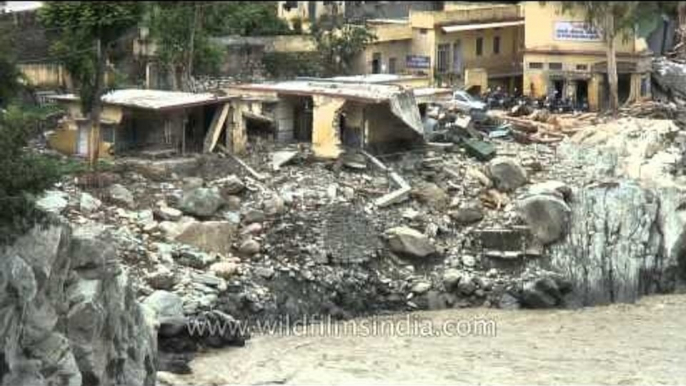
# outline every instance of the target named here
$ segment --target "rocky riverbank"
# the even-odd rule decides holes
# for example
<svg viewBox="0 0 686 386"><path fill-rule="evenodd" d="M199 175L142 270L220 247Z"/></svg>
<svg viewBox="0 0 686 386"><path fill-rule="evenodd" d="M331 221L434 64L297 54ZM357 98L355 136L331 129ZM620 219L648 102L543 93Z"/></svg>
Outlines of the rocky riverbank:
<svg viewBox="0 0 686 386"><path fill-rule="evenodd" d="M136 298L152 311L158 330L161 370L189 371L186 363L200 346L243 345L248 336L232 333L221 336L189 336L184 325L197 317L234 325L289 316L294 319L309 315L330 315L339 318L407 311L481 306L507 309L564 307L634 300L644 294L674 291L685 277L681 182L678 174L679 148L675 139L682 133L669 121L626 119L588 128L560 144L521 144L497 139L498 157L488 162L477 161L457 146L430 146L422 150L369 158L361 154L349 154L335 162L317 161L306 147L278 148L267 145L254 147L245 160L251 170L220 154L155 161L122 158L107 172L70 176L41 199L38 206L63 217L76 228L105 228L112 241L107 247L129 270ZM412 188L407 195L399 194L390 206L377 204L396 189L398 175Z"/></svg>

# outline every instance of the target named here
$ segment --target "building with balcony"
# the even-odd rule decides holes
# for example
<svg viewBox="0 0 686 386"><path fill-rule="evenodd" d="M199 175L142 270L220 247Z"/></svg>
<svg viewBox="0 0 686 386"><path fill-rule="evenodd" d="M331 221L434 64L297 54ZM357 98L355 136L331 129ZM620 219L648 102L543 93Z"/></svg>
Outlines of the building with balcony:
<svg viewBox="0 0 686 386"><path fill-rule="evenodd" d="M488 87L500 86L510 90L521 84L524 34L524 18L521 5L511 4L474 3L450 2L445 4L443 11L424 11L410 10L408 19L379 19L367 21L368 27L377 35L377 40L368 46L358 59L356 69L359 74L392 73L427 75L438 84L467 87L476 92L484 91Z"/></svg>

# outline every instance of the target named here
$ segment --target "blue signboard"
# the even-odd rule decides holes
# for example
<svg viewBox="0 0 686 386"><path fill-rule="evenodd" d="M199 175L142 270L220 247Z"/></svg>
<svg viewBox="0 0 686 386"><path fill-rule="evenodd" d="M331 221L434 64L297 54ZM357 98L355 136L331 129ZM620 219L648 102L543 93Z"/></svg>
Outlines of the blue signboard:
<svg viewBox="0 0 686 386"><path fill-rule="evenodd" d="M411 55L407 55L406 60L406 68L417 69L430 69L430 56Z"/></svg>

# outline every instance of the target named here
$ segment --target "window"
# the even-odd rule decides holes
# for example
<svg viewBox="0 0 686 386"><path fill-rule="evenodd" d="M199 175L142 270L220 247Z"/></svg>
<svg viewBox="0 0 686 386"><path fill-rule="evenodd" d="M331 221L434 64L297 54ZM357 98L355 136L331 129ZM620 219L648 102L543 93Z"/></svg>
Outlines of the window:
<svg viewBox="0 0 686 386"><path fill-rule="evenodd" d="M483 39L482 37L478 37L476 40L476 54L477 56L481 56L483 52Z"/></svg>
<svg viewBox="0 0 686 386"><path fill-rule="evenodd" d="M422 35L426 35L428 33L428 29L424 28L421 28L420 30L420 34Z"/></svg>
<svg viewBox="0 0 686 386"><path fill-rule="evenodd" d="M397 70L396 69L397 58L389 58L388 69L388 73L391 74L395 74Z"/></svg>
<svg viewBox="0 0 686 386"><path fill-rule="evenodd" d="M373 53L372 60L372 74L379 74L381 71L381 53Z"/></svg>
<svg viewBox="0 0 686 386"><path fill-rule="evenodd" d="M650 82L649 78L645 78L645 77L641 79L641 86L640 95L643 97L647 96L649 94L650 86Z"/></svg>
<svg viewBox="0 0 686 386"><path fill-rule="evenodd" d="M552 62L548 64L549 69L552 70L562 70L562 63L558 62Z"/></svg>
<svg viewBox="0 0 686 386"><path fill-rule="evenodd" d="M499 54L500 52L500 38L499 36L495 36L493 39L493 53L495 54Z"/></svg>
<svg viewBox="0 0 686 386"><path fill-rule="evenodd" d="M438 44L437 60L438 72L443 73L447 71L449 66L449 60L450 44Z"/></svg>
<svg viewBox="0 0 686 386"><path fill-rule="evenodd" d="M529 69L542 69L543 67L543 63L539 62L530 62L529 65Z"/></svg>
<svg viewBox="0 0 686 386"><path fill-rule="evenodd" d="M588 66L585 64L577 64L576 66L576 70L581 71L586 71L588 70Z"/></svg>

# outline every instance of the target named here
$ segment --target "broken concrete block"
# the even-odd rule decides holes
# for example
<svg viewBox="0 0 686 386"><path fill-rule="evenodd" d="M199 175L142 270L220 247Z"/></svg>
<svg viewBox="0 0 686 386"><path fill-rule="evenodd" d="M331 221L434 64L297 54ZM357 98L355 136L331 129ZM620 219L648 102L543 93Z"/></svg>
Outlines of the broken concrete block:
<svg viewBox="0 0 686 386"><path fill-rule="evenodd" d="M278 151L271 154L272 161L272 170L276 171L280 170L281 166L285 165L295 158L299 153L296 151Z"/></svg>
<svg viewBox="0 0 686 386"><path fill-rule="evenodd" d="M462 141L462 145L466 150L469 155L474 157L481 161L487 161L493 159L496 155L496 147L491 143L474 139L465 139Z"/></svg>
<svg viewBox="0 0 686 386"><path fill-rule="evenodd" d="M408 227L403 227L390 228L387 232L389 237L388 241L391 251L399 254L412 256L415 257L426 257L430 255L435 254L437 250L428 237L418 231Z"/></svg>

